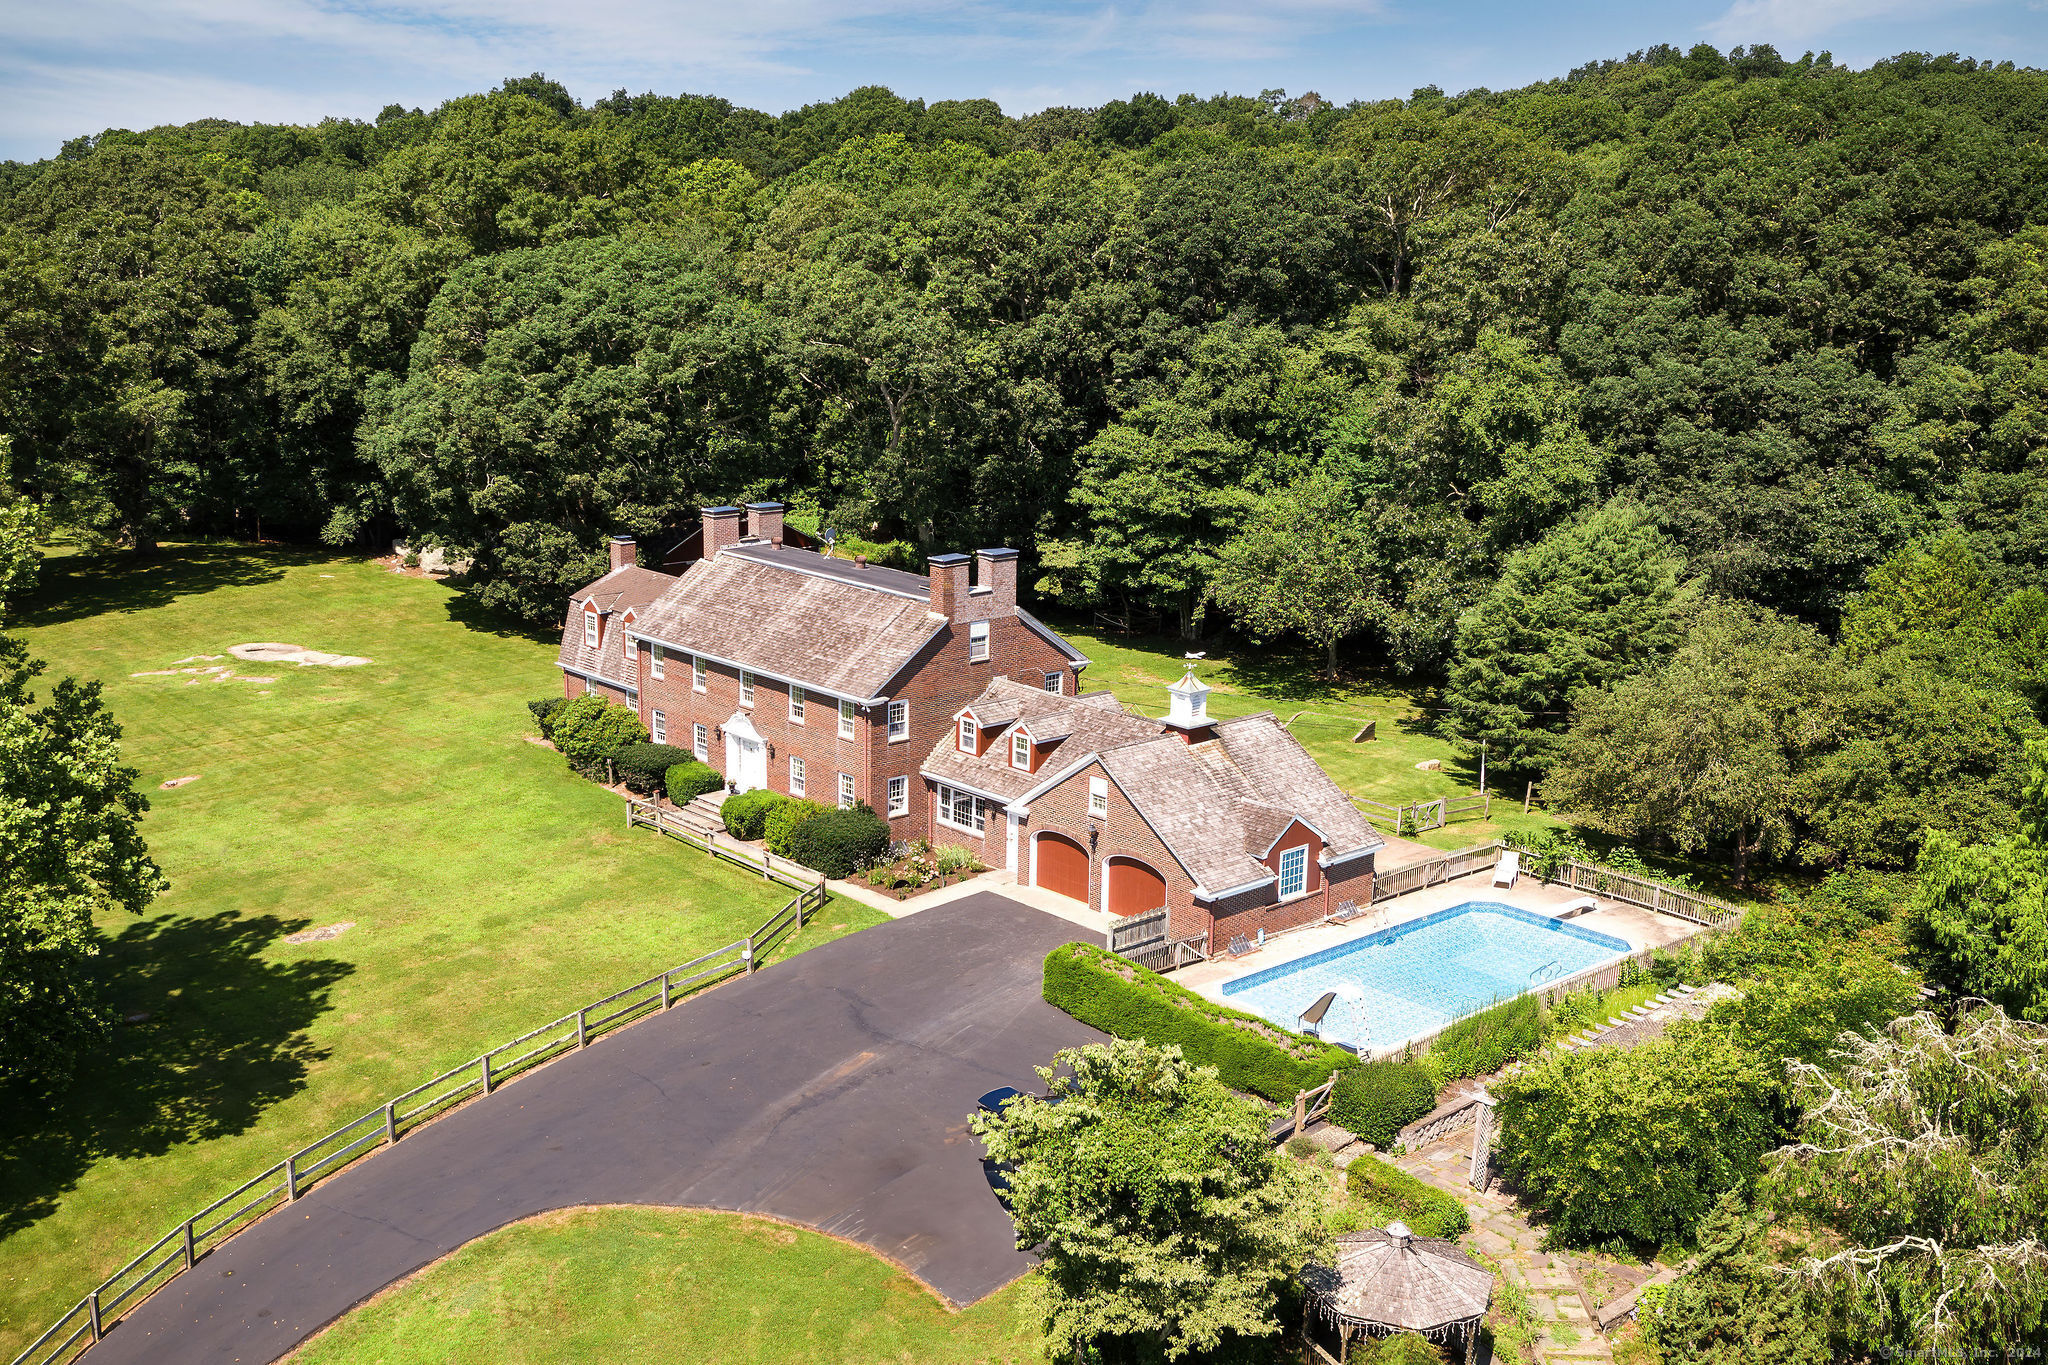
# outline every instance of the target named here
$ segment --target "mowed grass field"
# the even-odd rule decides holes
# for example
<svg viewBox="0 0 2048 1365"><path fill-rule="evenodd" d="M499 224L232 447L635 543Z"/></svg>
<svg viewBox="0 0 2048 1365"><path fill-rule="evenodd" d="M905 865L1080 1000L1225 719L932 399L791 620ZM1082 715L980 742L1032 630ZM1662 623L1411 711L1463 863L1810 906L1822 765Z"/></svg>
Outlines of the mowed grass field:
<svg viewBox="0 0 2048 1365"><path fill-rule="evenodd" d="M1040 1333L1022 1319L1016 1284L961 1312L950 1312L916 1280L870 1253L810 1231L745 1216L663 1209L607 1207L559 1211L488 1234L359 1308L286 1359L293 1365L584 1365L588 1362L690 1362L694 1365L1012 1365L1043 1361Z"/></svg>
<svg viewBox="0 0 2048 1365"><path fill-rule="evenodd" d="M747 932L790 893L642 830L627 833L617 798L567 772L559 756L534 744L525 701L559 689L552 643L473 619L450 588L349 557L237 546L182 546L153 559L53 554L40 592L9 625L49 667L38 691L65 675L101 679L151 807L142 829L172 888L144 915L106 921L116 1005L148 1020L125 1026L59 1094L0 1097L0 1357L12 1356L88 1289L190 1213L342 1122L503 1040ZM241 663L229 645L275 641L372 659L351 669ZM877 913L839 900L791 942L793 952L878 921ZM288 946L287 934L349 921L354 927L328 940ZM131 674L220 665L240 676Z"/></svg>
<svg viewBox="0 0 2048 1365"><path fill-rule="evenodd" d="M1395 805L1478 793L1478 764L1432 730L1430 715L1412 692L1383 684L1323 680L1305 658L1234 651L1205 641L1208 656L1199 666L1199 677L1212 688L1208 704L1212 716L1230 718L1272 710L1347 794ZM1107 634L1064 621L1055 627L1093 661L1082 677L1084 690L1111 689L1122 702L1155 716L1167 713L1169 686L1183 674L1185 643L1167 638ZM1564 823L1538 807L1523 815L1521 786L1509 792L1489 777L1495 798L1489 820L1470 815L1411 839L1446 851L1482 843L1525 829L1557 826ZM1369 722L1376 722L1375 740L1355 743L1351 738ZM1416 763L1440 760L1441 771L1421 771Z"/></svg>

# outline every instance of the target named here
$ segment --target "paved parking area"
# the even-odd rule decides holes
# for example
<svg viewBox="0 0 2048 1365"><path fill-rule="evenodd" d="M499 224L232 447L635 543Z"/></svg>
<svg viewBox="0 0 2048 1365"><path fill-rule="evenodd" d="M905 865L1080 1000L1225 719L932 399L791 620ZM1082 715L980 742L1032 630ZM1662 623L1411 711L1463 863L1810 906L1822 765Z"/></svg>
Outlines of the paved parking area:
<svg viewBox="0 0 2048 1365"><path fill-rule="evenodd" d="M1032 1065L1100 1036L1041 1000L1041 961L1049 950L1078 936L1075 925L985 892L821 946L594 1043L411 1135L240 1234L138 1308L85 1356L93 1365L270 1362L368 1296L494 1228L556 1208L611 1203L692 1206L771 1214L862 1243L899 1263L956 1305L982 1298L1030 1267L1014 1246L1009 1220L988 1189L966 1119L978 1095L1001 1084L1033 1085Z"/></svg>

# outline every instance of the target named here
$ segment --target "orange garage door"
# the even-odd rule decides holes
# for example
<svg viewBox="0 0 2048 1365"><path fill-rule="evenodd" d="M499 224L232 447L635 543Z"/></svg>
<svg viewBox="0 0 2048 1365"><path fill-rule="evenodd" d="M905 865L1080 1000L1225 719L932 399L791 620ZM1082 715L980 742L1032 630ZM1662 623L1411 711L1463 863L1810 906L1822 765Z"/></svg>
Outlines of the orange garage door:
<svg viewBox="0 0 2048 1365"><path fill-rule="evenodd" d="M1089 896L1089 860L1086 851L1078 844L1061 836L1048 833L1037 838L1035 871L1037 884L1042 888L1087 903Z"/></svg>
<svg viewBox="0 0 2048 1365"><path fill-rule="evenodd" d="M1113 916L1129 916L1157 909L1165 905L1166 889L1164 878L1149 866L1136 860L1118 857L1107 862L1108 900L1107 913Z"/></svg>

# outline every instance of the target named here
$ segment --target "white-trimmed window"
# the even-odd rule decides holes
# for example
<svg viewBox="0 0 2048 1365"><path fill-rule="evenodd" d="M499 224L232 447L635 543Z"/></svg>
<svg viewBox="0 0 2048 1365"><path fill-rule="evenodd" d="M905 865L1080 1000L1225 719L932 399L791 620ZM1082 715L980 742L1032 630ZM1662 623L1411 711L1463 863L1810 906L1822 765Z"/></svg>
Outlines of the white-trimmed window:
<svg viewBox="0 0 2048 1365"><path fill-rule="evenodd" d="M791 684L789 698L788 717L791 723L801 725L805 723L806 696L805 691L801 686Z"/></svg>
<svg viewBox="0 0 2048 1365"><path fill-rule="evenodd" d="M598 613L591 611L586 611L584 615L584 636L586 646L594 649L598 647L600 642L600 622Z"/></svg>
<svg viewBox="0 0 2048 1365"><path fill-rule="evenodd" d="M742 707L751 707L754 703L755 682L753 673L743 669L738 672L739 686L739 702Z"/></svg>
<svg viewBox="0 0 2048 1365"><path fill-rule="evenodd" d="M909 807L907 775L889 777L887 789L888 793L887 814L892 818L907 815Z"/></svg>
<svg viewBox="0 0 2048 1365"><path fill-rule="evenodd" d="M1306 888L1306 866L1308 850L1306 846L1297 846L1283 851L1279 863L1279 898L1285 899L1302 894Z"/></svg>
<svg viewBox="0 0 2048 1365"><path fill-rule="evenodd" d="M650 723L651 740L654 744L663 745L667 743L666 725L664 712L655 709L651 714Z"/></svg>
<svg viewBox="0 0 2048 1365"><path fill-rule="evenodd" d="M1012 734L1010 747L1012 767L1027 772L1031 770L1031 755L1032 745L1029 735L1020 728Z"/></svg>
<svg viewBox="0 0 2048 1365"><path fill-rule="evenodd" d="M978 835L985 833L988 805L986 801L969 793L941 784L937 788L938 807L937 818L939 823Z"/></svg>
<svg viewBox="0 0 2048 1365"><path fill-rule="evenodd" d="M665 676L665 655L664 646L654 642L650 647L650 676L656 680L663 680Z"/></svg>
<svg viewBox="0 0 2048 1365"><path fill-rule="evenodd" d="M789 762L789 793L794 797L803 797L806 789L806 770L805 761L801 756L791 755Z"/></svg>
<svg viewBox="0 0 2048 1365"><path fill-rule="evenodd" d="M1048 693L1056 695L1063 695L1064 673L1057 671L1045 673L1044 682L1044 690Z"/></svg>
<svg viewBox="0 0 2048 1365"><path fill-rule="evenodd" d="M708 728L704 723L694 724L693 737L693 752L698 761L708 761L709 751L709 741Z"/></svg>
<svg viewBox="0 0 2048 1365"><path fill-rule="evenodd" d="M590 678L586 677L583 680L583 689L585 695L593 695L597 690L595 684Z"/></svg>
<svg viewBox="0 0 2048 1365"><path fill-rule="evenodd" d="M635 659L636 645L629 631L622 629L621 634L621 640L622 658L629 661Z"/></svg>
<svg viewBox="0 0 2048 1365"><path fill-rule="evenodd" d="M841 772L838 776L838 806L842 809L850 808L856 802L855 780L852 774Z"/></svg>
<svg viewBox="0 0 2048 1365"><path fill-rule="evenodd" d="M838 705L838 736L842 739L854 739L856 734L857 706L852 700L841 700Z"/></svg>
<svg viewBox="0 0 2048 1365"><path fill-rule="evenodd" d="M969 661L987 661L990 657L990 622L983 621L970 624L969 636Z"/></svg>
<svg viewBox="0 0 2048 1365"><path fill-rule="evenodd" d="M970 715L962 715L959 720L957 740L957 746L961 752L972 754L977 752L978 729L975 719Z"/></svg>
<svg viewBox="0 0 2048 1365"><path fill-rule="evenodd" d="M1109 812L1108 789L1108 782L1106 778L1090 777L1089 782L1088 812L1091 817L1106 818Z"/></svg>
<svg viewBox="0 0 2048 1365"><path fill-rule="evenodd" d="M890 743L905 740L909 737L908 710L907 700L895 700L888 703L887 710L887 736Z"/></svg>
<svg viewBox="0 0 2048 1365"><path fill-rule="evenodd" d="M708 687L708 669L704 658L692 656L692 676L693 690L700 693L706 692Z"/></svg>

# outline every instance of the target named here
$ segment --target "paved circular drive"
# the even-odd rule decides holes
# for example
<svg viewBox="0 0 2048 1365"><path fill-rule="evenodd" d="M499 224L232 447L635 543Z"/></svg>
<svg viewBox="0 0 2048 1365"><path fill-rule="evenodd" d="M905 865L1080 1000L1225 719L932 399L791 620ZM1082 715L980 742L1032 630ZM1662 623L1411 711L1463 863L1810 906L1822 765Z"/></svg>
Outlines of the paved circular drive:
<svg viewBox="0 0 2048 1365"><path fill-rule="evenodd" d="M245 1231L138 1307L87 1354L91 1365L272 1361L376 1291L497 1227L559 1207L609 1203L699 1206L771 1214L861 1242L904 1265L955 1305L980 1299L1029 1267L987 1186L966 1120L978 1095L1000 1084L1035 1085L1031 1066L1098 1036L1040 998L1043 955L1075 936L1074 925L987 892L826 944L595 1043L411 1135Z"/></svg>

